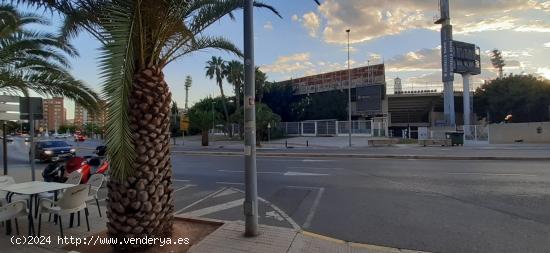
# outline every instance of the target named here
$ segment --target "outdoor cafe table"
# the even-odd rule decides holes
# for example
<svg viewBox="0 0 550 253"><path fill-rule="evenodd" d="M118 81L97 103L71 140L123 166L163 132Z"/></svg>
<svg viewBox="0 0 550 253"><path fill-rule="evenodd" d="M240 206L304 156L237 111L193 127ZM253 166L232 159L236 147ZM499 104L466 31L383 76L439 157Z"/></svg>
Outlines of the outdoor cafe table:
<svg viewBox="0 0 550 253"><path fill-rule="evenodd" d="M5 186L0 186L0 191L4 191L8 193L6 197L8 202L11 202L11 199L14 194L27 195L30 197L28 202L29 216L28 214L29 230L29 236L31 233L31 228L34 235L33 212L33 201L36 209L35 211L37 216L38 208L38 194L43 193L54 191L57 197L57 191L69 188L76 186L77 185L71 184L57 183L53 182L35 181L13 184ZM11 226L8 225L7 228L8 233L10 232Z"/></svg>

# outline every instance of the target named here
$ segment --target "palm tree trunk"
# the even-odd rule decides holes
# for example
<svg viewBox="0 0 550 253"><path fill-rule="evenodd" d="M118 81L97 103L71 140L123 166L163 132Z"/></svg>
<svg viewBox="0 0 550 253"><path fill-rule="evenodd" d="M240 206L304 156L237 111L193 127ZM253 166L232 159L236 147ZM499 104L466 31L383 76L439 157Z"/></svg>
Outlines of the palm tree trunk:
<svg viewBox="0 0 550 253"><path fill-rule="evenodd" d="M227 132L228 130L230 137L232 137L232 133L229 128L229 115L228 111L225 97L222 84L221 82L219 83L218 83L220 90L222 99L222 103L224 111L226 121L226 125L225 127Z"/></svg>
<svg viewBox="0 0 550 253"><path fill-rule="evenodd" d="M165 81L162 71L154 67L138 71L134 78L134 84L129 101L130 106L129 121L133 136L133 141L136 157L133 174L124 181L111 179L108 184L108 209L107 213L108 221L107 225L109 237L123 238L164 237L171 235L173 220L173 191L171 179L172 171L170 157L170 116L171 94ZM117 248L146 248L148 245L116 245Z"/></svg>

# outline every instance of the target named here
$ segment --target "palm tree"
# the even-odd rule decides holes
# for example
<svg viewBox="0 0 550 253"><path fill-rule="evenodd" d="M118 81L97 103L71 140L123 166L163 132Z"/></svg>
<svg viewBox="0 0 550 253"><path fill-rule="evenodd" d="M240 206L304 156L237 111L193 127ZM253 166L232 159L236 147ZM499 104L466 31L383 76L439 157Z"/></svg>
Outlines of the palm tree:
<svg viewBox="0 0 550 253"><path fill-rule="evenodd" d="M224 38L208 36L204 32L209 26L227 15L233 18L232 12L243 7L243 0L104 0L100 1L80 0L18 0L52 8L65 15L65 23L62 30L64 36L70 38L83 31L88 32L102 43L100 62L103 79L103 89L108 102L109 109L106 136L106 142L111 162L110 177L108 184L108 236L121 239L126 238L165 237L171 234L173 219L173 191L171 178L172 174L170 156L170 113L171 95L163 73L164 67L175 60L194 52L208 48L215 48L241 55L240 50ZM118 248L144 248L151 245L114 245ZM257 2L256 6L268 8L275 11L272 7Z"/></svg>
<svg viewBox="0 0 550 253"><path fill-rule="evenodd" d="M255 70L255 74L256 94L257 100L261 103L263 98L264 88L266 84L267 80L267 75L263 72L261 71L259 67L256 67Z"/></svg>
<svg viewBox="0 0 550 253"><path fill-rule="evenodd" d="M244 80L244 65L239 61L234 60L226 63L223 72L228 82L233 85L234 89L235 97L235 103L236 113L240 112L240 105L241 101L243 84ZM242 137L242 127L241 121L238 122L239 126L239 136Z"/></svg>
<svg viewBox="0 0 550 253"><path fill-rule="evenodd" d="M234 60L227 63L223 72L228 82L233 85L234 89L235 97L235 104L237 111L240 110L240 103L242 95L242 91L244 79L244 65L239 61Z"/></svg>
<svg viewBox="0 0 550 253"><path fill-rule="evenodd" d="M47 20L32 14L22 13L9 5L0 5L0 92L11 94L22 94L28 96L30 90L44 96L61 96L71 99L89 109L93 111L97 108L98 95L81 81L77 80L68 72L69 60L63 55L76 56L77 52L70 44L60 41L51 34L31 30L23 27L28 25L47 24Z"/></svg>
<svg viewBox="0 0 550 253"><path fill-rule="evenodd" d="M225 74L224 69L226 68L225 62L221 57L217 57L213 56L210 60L206 62L207 66L205 67L206 71L206 76L211 79L216 79L216 82L220 90L222 100L222 104L226 123L226 130L228 130L229 124L229 115L228 111L224 92L223 87L223 79L225 78Z"/></svg>

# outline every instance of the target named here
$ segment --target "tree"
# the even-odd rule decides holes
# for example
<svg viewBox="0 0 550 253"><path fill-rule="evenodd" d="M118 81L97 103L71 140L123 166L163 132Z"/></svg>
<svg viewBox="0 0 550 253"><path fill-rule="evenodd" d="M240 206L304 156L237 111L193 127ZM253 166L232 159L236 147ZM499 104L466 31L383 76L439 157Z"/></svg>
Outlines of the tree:
<svg viewBox="0 0 550 253"><path fill-rule="evenodd" d="M61 125L58 130L58 133L74 133L76 131L76 127L73 125Z"/></svg>
<svg viewBox="0 0 550 253"><path fill-rule="evenodd" d="M235 94L235 106L239 111L241 103L240 99L242 96L242 91L244 79L244 66L240 61L232 60L234 61L227 62L223 71L223 74L226 78L228 82L233 85Z"/></svg>
<svg viewBox="0 0 550 253"><path fill-rule="evenodd" d="M171 128L170 126L172 136L176 137L181 135L180 123L179 125L180 120L179 111L177 103L174 101L172 102L171 111L171 117L172 115L170 122Z"/></svg>
<svg viewBox="0 0 550 253"><path fill-rule="evenodd" d="M184 87L185 87L186 94L185 97L185 110L188 110L188 103L189 91L192 85L192 78L189 74L186 78Z"/></svg>
<svg viewBox="0 0 550 253"><path fill-rule="evenodd" d="M235 106L237 111L241 111L241 99L243 96L242 92L244 80L244 65L240 62L235 60L228 62L225 66L224 71L224 75L226 76L228 83L232 84L234 88L235 98ZM239 125L239 135L242 139L242 121L235 122Z"/></svg>
<svg viewBox="0 0 550 253"><path fill-rule="evenodd" d="M190 127L199 130L201 133L201 142L202 146L209 146L209 136L208 132L214 123L216 119L219 119L220 114L214 111L203 110L196 108L192 108L189 112Z"/></svg>
<svg viewBox="0 0 550 253"><path fill-rule="evenodd" d="M88 32L102 43L100 61L104 92L108 102L108 116L106 138L110 160L110 179L108 183L108 235L121 240L126 238L165 237L171 234L173 219L173 190L171 185L170 136L170 114L171 94L164 78L163 70L165 66L177 59L194 52L208 48L215 48L241 55L240 50L230 42L222 38L205 35L205 29L223 17L242 7L242 0L166 0L162 1L148 0L122 0L110 1L64 0L51 1L37 0L19 0L23 2L48 6L65 15L65 21L62 31L64 37L72 37L83 31ZM151 245L117 245L117 248L143 248ZM263 4L255 4L262 7L270 7Z"/></svg>
<svg viewBox="0 0 550 253"><path fill-rule="evenodd" d="M48 24L47 20L32 14L21 13L12 6L8 5L0 5L0 92L11 94L22 94L28 97L30 89L42 96L60 96L71 99L92 111L97 109L98 95L81 81L75 79L68 71L69 61L64 55L74 56L78 55L74 48L69 44L60 40L51 34L36 31L25 28L29 25Z"/></svg>
<svg viewBox="0 0 550 253"><path fill-rule="evenodd" d="M479 88L475 91L474 106L477 115L482 116L488 115L491 122L502 122L508 114L513 115L514 122L534 122L549 121L550 91L550 80L538 79L534 76L526 75L510 75L499 79L493 80Z"/></svg>
<svg viewBox="0 0 550 253"><path fill-rule="evenodd" d="M296 121L299 119L292 112L293 105L299 101L301 101L299 97L294 95L295 91L291 84L283 83L267 83L264 87L264 93L263 97L262 102L269 106L273 111L275 113L281 116L282 120L286 122Z"/></svg>
<svg viewBox="0 0 550 253"><path fill-rule="evenodd" d="M225 74L224 69L226 69L225 65L225 61L220 57L215 57L213 56L211 60L207 61L207 66L205 67L206 71L206 76L212 79L216 79L216 82L220 90L223 106L225 119L226 123L225 126L227 131L229 125L229 113L228 113L226 100L223 88L223 79L225 78Z"/></svg>
<svg viewBox="0 0 550 253"><path fill-rule="evenodd" d="M262 103L263 95L264 91L264 87L266 83L267 79L267 75L263 72L261 71L259 67L256 67L255 70L255 82L256 86L255 86L257 101L260 103Z"/></svg>
<svg viewBox="0 0 550 253"><path fill-rule="evenodd" d="M259 140L263 140L267 139L267 134L269 130L268 127L269 125L273 127L277 126L281 121L281 117L273 112L269 106L259 103L261 104L256 104L256 137L258 146L261 144ZM236 112L232 116L233 121L244 121L244 111L242 110Z"/></svg>
<svg viewBox="0 0 550 253"><path fill-rule="evenodd" d="M491 60L493 67L497 69L499 72L499 78L503 78L503 70L504 66L506 66L505 62L503 58L502 53L500 50L496 49L494 49L491 54Z"/></svg>

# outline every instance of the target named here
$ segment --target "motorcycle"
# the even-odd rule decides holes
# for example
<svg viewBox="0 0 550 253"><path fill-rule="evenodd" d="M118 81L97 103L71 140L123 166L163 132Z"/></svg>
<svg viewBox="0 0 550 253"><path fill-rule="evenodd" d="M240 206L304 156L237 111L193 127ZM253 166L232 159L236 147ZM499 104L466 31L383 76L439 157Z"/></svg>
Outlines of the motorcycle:
<svg viewBox="0 0 550 253"><path fill-rule="evenodd" d="M88 156L80 157L76 156L69 159L64 164L60 162L55 162L48 165L44 170L42 174L44 181L49 182L57 182L64 183L67 179L69 174L75 171L77 171L82 174L81 184L86 184L91 175L96 174L107 174L109 166L109 162L103 157L99 156Z"/></svg>

